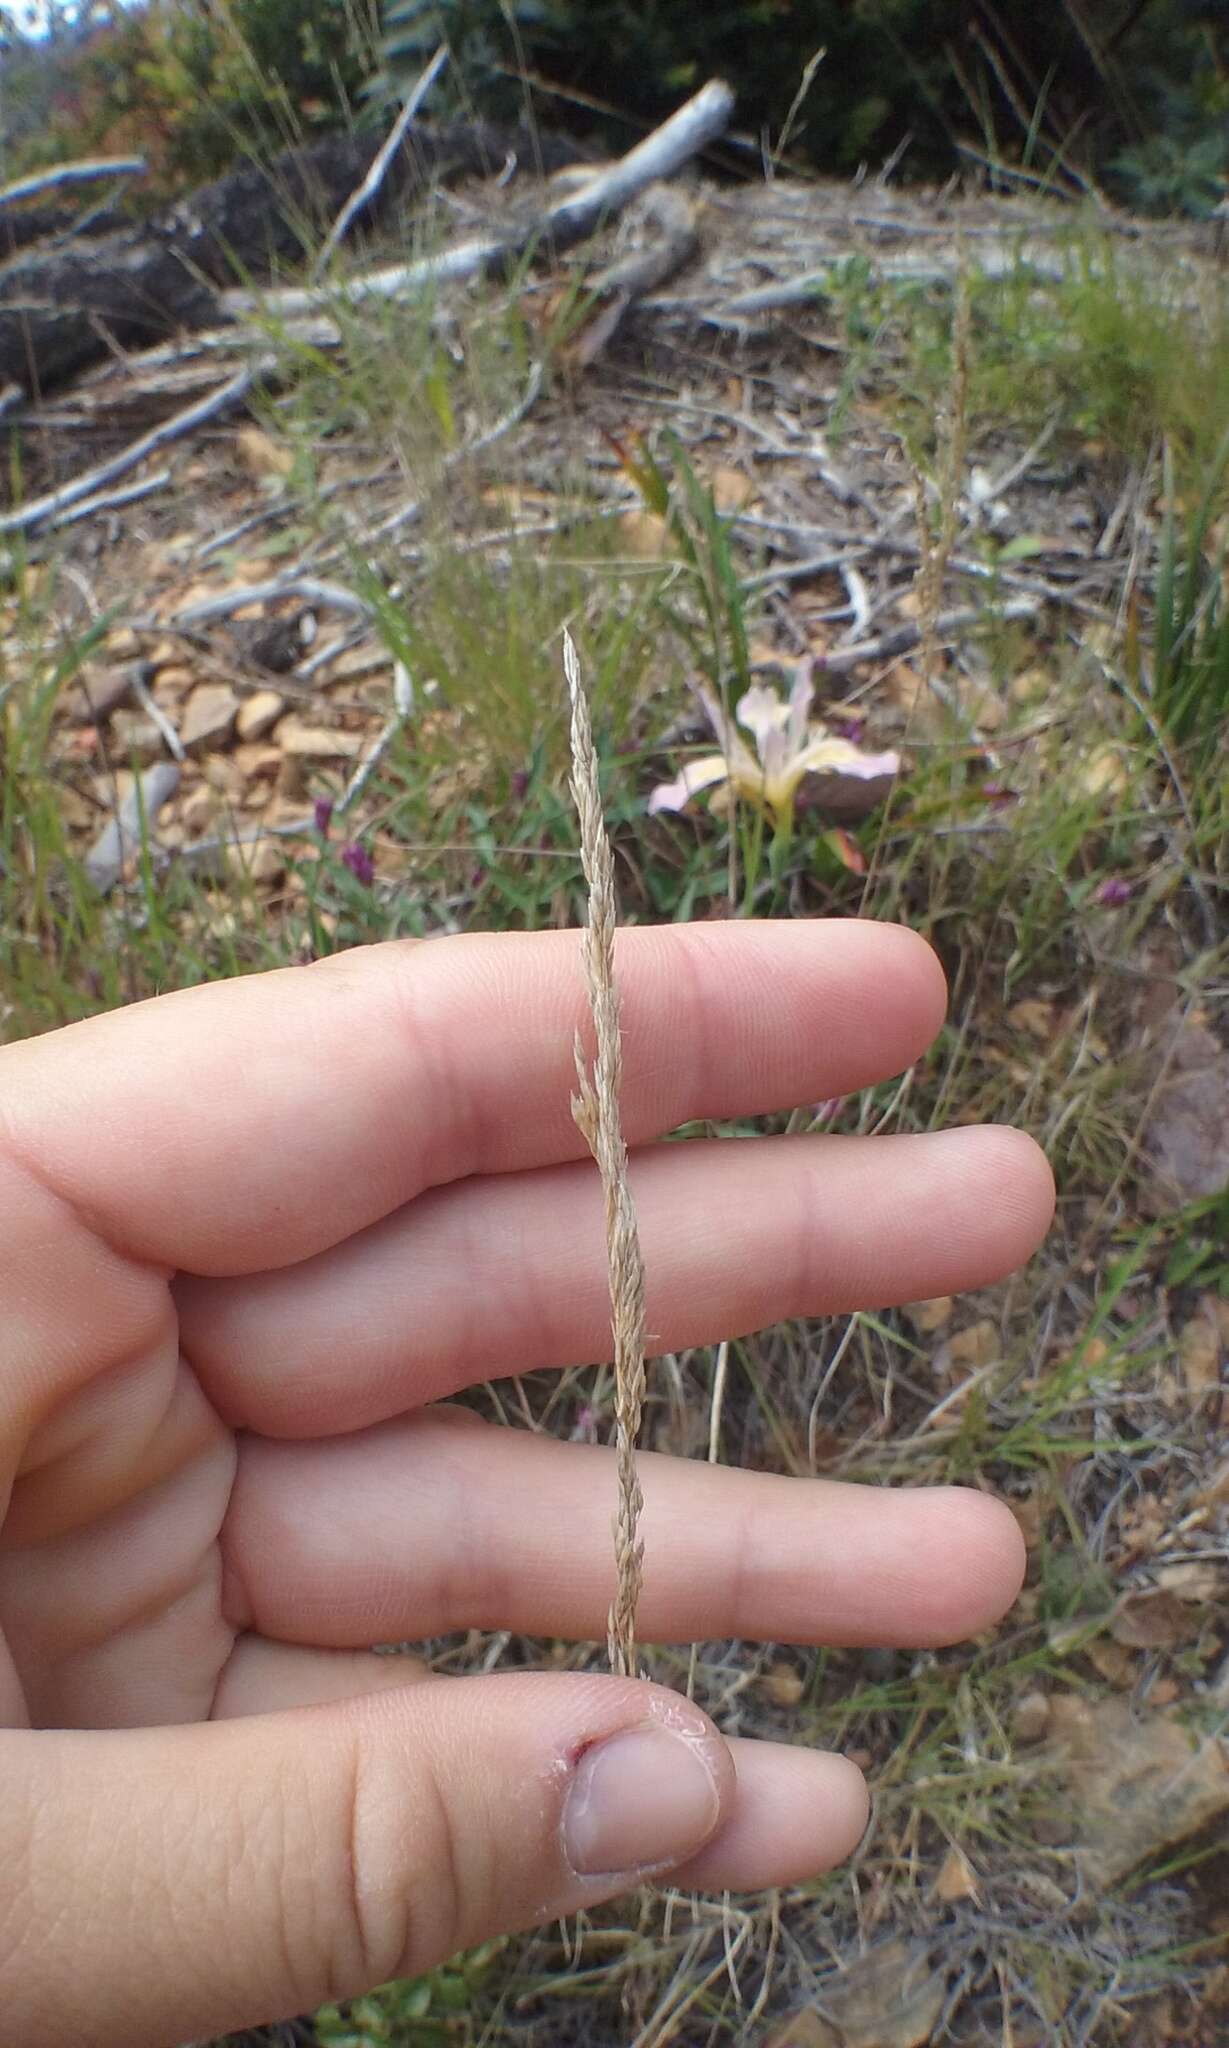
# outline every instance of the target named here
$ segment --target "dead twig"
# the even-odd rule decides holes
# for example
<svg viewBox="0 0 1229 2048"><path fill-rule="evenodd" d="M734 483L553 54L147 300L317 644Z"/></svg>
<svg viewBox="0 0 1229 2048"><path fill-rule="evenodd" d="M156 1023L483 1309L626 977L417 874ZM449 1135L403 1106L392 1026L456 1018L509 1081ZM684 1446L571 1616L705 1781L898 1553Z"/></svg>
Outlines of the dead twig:
<svg viewBox="0 0 1229 2048"><path fill-rule="evenodd" d="M130 687L131 692L159 733L173 759L180 764L186 759L185 750L176 729L153 697L143 672L143 663L132 676Z"/></svg>
<svg viewBox="0 0 1229 2048"><path fill-rule="evenodd" d="M383 758L390 744L412 713L414 701L413 683L408 667L396 660L393 667L393 690L394 710L383 727L374 745L349 780L335 809L337 814L344 815L355 803Z"/></svg>
<svg viewBox="0 0 1229 2048"><path fill-rule="evenodd" d="M660 233L649 246L627 253L587 282L587 290L603 298L604 304L573 344L573 360L578 368L587 368L616 335L632 306L668 281L693 258L698 246L695 208L686 195L663 184L647 191L643 212Z"/></svg>
<svg viewBox="0 0 1229 2048"><path fill-rule="evenodd" d="M337 216L311 267L311 275L316 278L323 272L354 220L379 190L392 160L403 141L410 125L449 59L448 45L441 43L414 85L385 141L381 146L362 182L346 201Z"/></svg>
<svg viewBox="0 0 1229 2048"><path fill-rule="evenodd" d="M143 157L130 157L83 160L59 165L16 181L0 190L0 211L27 199L70 184L93 182L114 178L144 177L149 167Z"/></svg>
<svg viewBox="0 0 1229 2048"><path fill-rule="evenodd" d="M261 377L273 367L274 359L268 356L245 368L221 387L144 434L117 455L44 496L26 502L0 518L0 534L32 532L72 506L97 495L105 487L165 447L243 402Z"/></svg>
<svg viewBox="0 0 1229 2048"><path fill-rule="evenodd" d="M817 677L842 675L865 663L894 658L912 650L922 637L922 628L917 622L909 621L871 640L826 654L816 660ZM999 606L981 608L965 607L938 614L933 621L934 642L949 639L966 628L990 621L1001 622L1033 617L1041 607L1037 600L1022 598Z"/></svg>
<svg viewBox="0 0 1229 2048"><path fill-rule="evenodd" d="M274 602L288 596L296 596L308 603L370 617L369 608L363 599L341 586L298 574L291 573L276 579L241 587L198 602L175 615L166 625L172 630L185 631L232 615L248 605Z"/></svg>
<svg viewBox="0 0 1229 2048"><path fill-rule="evenodd" d="M173 475L169 469L162 469L139 481L110 492L102 492L81 500L63 512L44 521L44 530L61 529L101 512L120 509L144 499L167 487Z"/></svg>

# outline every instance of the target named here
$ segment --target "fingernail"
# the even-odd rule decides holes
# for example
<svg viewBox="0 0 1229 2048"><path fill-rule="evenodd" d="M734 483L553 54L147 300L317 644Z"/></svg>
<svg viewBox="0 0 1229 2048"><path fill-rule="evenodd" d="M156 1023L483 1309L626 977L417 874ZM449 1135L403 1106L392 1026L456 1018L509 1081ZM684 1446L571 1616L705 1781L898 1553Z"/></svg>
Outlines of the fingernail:
<svg viewBox="0 0 1229 2048"><path fill-rule="evenodd" d="M646 1727L616 1735L588 1750L581 1759L567 1797L563 1820L564 1845L573 1870L583 1876L630 1871L678 1862L700 1848L714 1830L721 1806L716 1781L694 1744L665 1728Z"/></svg>

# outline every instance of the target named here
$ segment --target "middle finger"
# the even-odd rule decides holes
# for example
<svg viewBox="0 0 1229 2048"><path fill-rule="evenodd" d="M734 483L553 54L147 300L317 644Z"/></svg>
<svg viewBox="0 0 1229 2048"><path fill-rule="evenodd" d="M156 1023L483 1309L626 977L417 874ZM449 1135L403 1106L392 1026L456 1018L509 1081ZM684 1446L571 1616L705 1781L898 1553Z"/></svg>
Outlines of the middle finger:
<svg viewBox="0 0 1229 2048"><path fill-rule="evenodd" d="M334 1249L294 1266L238 1279L181 1279L177 1289L185 1351L226 1420L271 1436L314 1436L365 1427L485 1378L609 1357L610 1326L600 1184L592 1165L576 1163L460 1182L430 1192ZM781 1319L892 1305L987 1284L1013 1269L1036 1247L1049 1222L1053 1192L1049 1169L1033 1141L1010 1128L984 1127L913 1136L722 1140L655 1145L633 1155L631 1172L647 1272L647 1326L653 1355L744 1333Z"/></svg>

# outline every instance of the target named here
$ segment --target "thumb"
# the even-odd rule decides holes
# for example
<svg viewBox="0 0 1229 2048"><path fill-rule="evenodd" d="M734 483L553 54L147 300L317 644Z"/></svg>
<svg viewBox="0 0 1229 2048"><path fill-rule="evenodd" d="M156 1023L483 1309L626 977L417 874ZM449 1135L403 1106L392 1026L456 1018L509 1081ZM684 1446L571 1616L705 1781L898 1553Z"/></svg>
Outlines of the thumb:
<svg viewBox="0 0 1229 2048"><path fill-rule="evenodd" d="M865 1812L858 1777L842 1760L754 1745L748 1811L731 1748L697 1707L661 1687L600 1676L526 1673L432 1682L322 1705L225 1722L149 1730L2 1732L0 1749L5 1798L0 1810L0 2003L9 2048L154 2048L291 2015L421 1970L490 1935L575 1911L684 1864L698 1884L738 1884L722 1861L723 1839L754 1884L791 1880L801 1868L768 1873L758 1813L790 1861L789 1836L809 1807L813 1826L802 1864L808 1871L853 1846Z"/></svg>

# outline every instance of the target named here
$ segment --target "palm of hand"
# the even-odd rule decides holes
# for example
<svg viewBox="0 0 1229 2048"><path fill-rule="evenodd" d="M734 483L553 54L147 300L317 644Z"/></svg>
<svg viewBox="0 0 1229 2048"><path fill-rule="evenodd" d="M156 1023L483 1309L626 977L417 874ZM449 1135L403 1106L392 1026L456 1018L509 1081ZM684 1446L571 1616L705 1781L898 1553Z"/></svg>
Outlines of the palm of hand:
<svg viewBox="0 0 1229 2048"><path fill-rule="evenodd" d="M0 1483L9 1486L0 1543L0 1725L128 1730L229 1719L407 1685L406 1664L369 1655L370 1644L472 1626L600 1638L611 1590L609 1453L490 1427L438 1400L477 1380L607 1355L608 1328L598 1186L569 1117L569 1049L582 1002L573 936L376 949L310 969L187 993L7 1051L0 1062L0 1271L8 1312L0 1347ZM914 1059L938 1025L943 992L919 942L877 926L692 928L622 935L627 1066L624 1109L646 1256L654 1349L676 1350L784 1317L920 1298L996 1277L1032 1248L1048 1216L1048 1176L1026 1142L1009 1132L651 1145L680 1122L774 1109L864 1086ZM1020 1563L1014 1524L981 1495L875 1493L645 1457L646 1640L745 1634L801 1642L943 1642L981 1625L1011 1599ZM696 1882L773 1882L792 1854L779 1828L771 1855L746 1827L715 1840L689 1869ZM748 1785L768 1762L746 1755L737 1768Z"/></svg>

